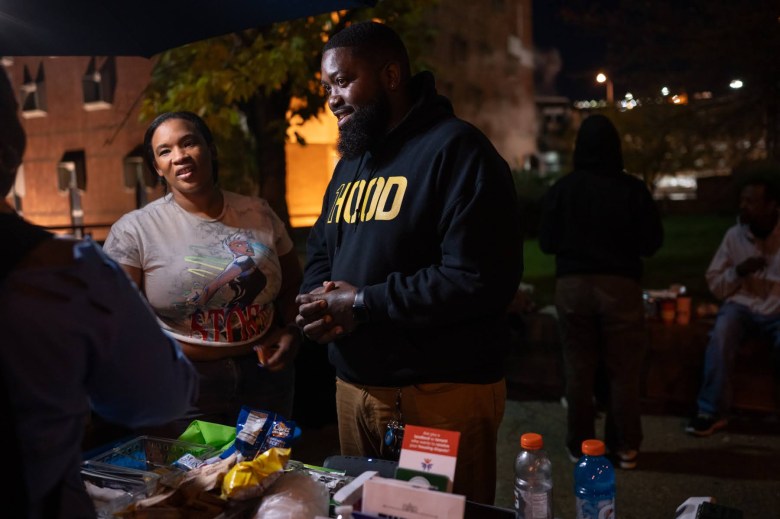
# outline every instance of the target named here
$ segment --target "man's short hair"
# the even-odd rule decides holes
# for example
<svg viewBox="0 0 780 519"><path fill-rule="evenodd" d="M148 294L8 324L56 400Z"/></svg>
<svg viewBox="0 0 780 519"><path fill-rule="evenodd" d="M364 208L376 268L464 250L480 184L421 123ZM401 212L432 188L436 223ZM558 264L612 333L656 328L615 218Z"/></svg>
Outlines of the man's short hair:
<svg viewBox="0 0 780 519"><path fill-rule="evenodd" d="M780 163L770 160L747 161L735 168L733 174L738 180L739 193L747 186L763 186L765 189L765 198L780 204Z"/></svg>
<svg viewBox="0 0 780 519"><path fill-rule="evenodd" d="M327 41L323 48L323 52L337 48L350 48L354 56L364 60L381 61L397 60L401 64L404 72L408 74L409 66L409 59L406 47L398 34L388 26L377 22L367 21L352 24L334 35Z"/></svg>
<svg viewBox="0 0 780 519"><path fill-rule="evenodd" d="M778 183L777 179L770 178L769 175L757 174L745 179L742 183L742 188L749 186L763 186L765 199L768 201L773 201L780 204L780 188L778 188Z"/></svg>

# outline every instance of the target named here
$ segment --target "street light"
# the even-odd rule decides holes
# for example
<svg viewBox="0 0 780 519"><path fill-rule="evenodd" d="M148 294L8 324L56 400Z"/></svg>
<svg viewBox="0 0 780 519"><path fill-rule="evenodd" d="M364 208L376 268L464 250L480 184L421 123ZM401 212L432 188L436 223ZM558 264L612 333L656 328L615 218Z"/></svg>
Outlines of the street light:
<svg viewBox="0 0 780 519"><path fill-rule="evenodd" d="M614 103L613 90L613 84L611 79L604 74L605 73L599 72L596 77L596 81L599 83L606 83L606 100L610 105Z"/></svg>
<svg viewBox="0 0 780 519"><path fill-rule="evenodd" d="M742 88L745 84L739 79L732 79L729 84L730 88L734 89L735 90Z"/></svg>

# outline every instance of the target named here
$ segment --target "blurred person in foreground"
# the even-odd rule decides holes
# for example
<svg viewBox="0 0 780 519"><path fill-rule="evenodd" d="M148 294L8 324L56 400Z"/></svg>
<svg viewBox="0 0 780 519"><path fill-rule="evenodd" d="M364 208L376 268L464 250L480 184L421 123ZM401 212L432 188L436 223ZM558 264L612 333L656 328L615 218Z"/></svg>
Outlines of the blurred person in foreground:
<svg viewBox="0 0 780 519"><path fill-rule="evenodd" d="M301 340L300 331L292 324L298 310L294 300L300 285L302 270L294 245L283 223L264 199L222 190L218 184L217 148L209 128L199 116L190 112L166 112L153 119L144 136L144 158L146 165L162 179L168 193L142 208L126 213L112 226L103 248L126 270L148 300L163 328L177 340L200 374L200 397L196 406L181 419L149 433L177 438L194 419L235 426L243 405L291 417L294 392L294 362Z"/></svg>
<svg viewBox="0 0 780 519"><path fill-rule="evenodd" d="M766 336L771 341L776 385L780 383L780 226L778 222L778 206L779 196L777 184L759 174L746 178L740 192L738 223L727 231L706 272L706 278L710 291L719 299L724 301L718 312L705 353L702 381L697 398L697 411L686 427L686 432L699 437L707 436L727 426L733 393L732 374L737 350L745 338L751 335ZM776 177L780 172L778 167L772 174Z"/></svg>
<svg viewBox="0 0 780 519"><path fill-rule="evenodd" d="M6 495L2 506L16 517L51 519L95 517L96 513L81 477L82 443L91 411L110 422L131 428L156 425L183 415L197 396L197 375L174 341L162 332L152 312L123 271L93 241L58 237L20 218L3 197L0 201L0 228L6 244L0 260L0 327L3 336L0 352L0 390L3 394L3 444L9 453ZM5 195L11 188L25 148L25 135L17 116L13 89L4 72L0 72L0 191Z"/></svg>
<svg viewBox="0 0 780 519"><path fill-rule="evenodd" d="M559 179L543 196L539 243L543 252L556 255L555 305L558 313L562 336L567 414L567 449L572 461L580 458L582 441L596 437L594 391L606 381L605 443L616 464L625 469L635 468L642 437L640 410L640 378L648 339L645 327L641 280L643 268L642 258L652 256L663 244L663 230L659 212L646 185L639 179L625 172L619 134L611 121L603 115L591 115L581 123L575 143L573 171ZM601 373L607 380L596 380Z"/></svg>
<svg viewBox="0 0 780 519"><path fill-rule="evenodd" d="M349 26L325 43L321 66L321 81L328 95L328 106L338 119L340 160L324 197L321 215L310 232L298 322L310 338L329 347L329 358L336 370L337 414L342 454L384 458L397 457L399 431L388 424L398 422L461 432L453 491L475 501L492 504L495 496L497 431L504 413L506 393L503 364L510 340L506 310L517 289L522 272L522 241L516 207L517 201L509 168L483 133L455 116L450 101L436 93L433 74L425 71L412 77L406 48L396 32L381 23L365 22Z"/></svg>

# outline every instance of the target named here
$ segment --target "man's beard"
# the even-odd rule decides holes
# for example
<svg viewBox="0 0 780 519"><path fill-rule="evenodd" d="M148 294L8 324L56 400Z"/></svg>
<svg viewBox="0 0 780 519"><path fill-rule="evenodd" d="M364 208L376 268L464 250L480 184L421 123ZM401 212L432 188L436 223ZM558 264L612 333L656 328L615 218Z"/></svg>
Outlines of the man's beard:
<svg viewBox="0 0 780 519"><path fill-rule="evenodd" d="M380 138L384 135L389 116L389 105L388 98L383 92L374 101L355 110L352 114L349 121L339 127L339 139L337 145L337 149L341 157L349 159L359 157L365 152Z"/></svg>

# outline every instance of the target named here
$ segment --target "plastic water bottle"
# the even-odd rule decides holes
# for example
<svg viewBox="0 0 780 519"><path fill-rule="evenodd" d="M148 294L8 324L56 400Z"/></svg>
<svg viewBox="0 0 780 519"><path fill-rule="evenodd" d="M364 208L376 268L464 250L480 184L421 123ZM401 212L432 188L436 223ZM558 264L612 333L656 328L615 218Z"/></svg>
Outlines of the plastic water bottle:
<svg viewBox="0 0 780 519"><path fill-rule="evenodd" d="M543 437L536 433L526 433L521 436L520 444L521 448L516 458L515 463L514 507L516 519L553 519L553 506L552 495L553 483L551 462L547 454L543 449Z"/></svg>
<svg viewBox="0 0 780 519"><path fill-rule="evenodd" d="M576 498L576 519L615 519L615 477L614 468L610 461L605 457L605 445L601 440L591 439L582 443L582 456L575 467L574 472L574 490Z"/></svg>

